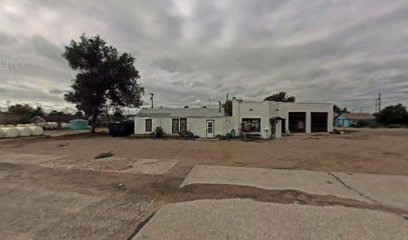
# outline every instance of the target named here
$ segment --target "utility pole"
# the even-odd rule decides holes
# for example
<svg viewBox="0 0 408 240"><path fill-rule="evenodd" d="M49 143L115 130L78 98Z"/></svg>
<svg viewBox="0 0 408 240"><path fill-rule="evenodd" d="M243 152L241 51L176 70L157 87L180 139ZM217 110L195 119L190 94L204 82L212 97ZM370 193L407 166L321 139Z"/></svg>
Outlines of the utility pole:
<svg viewBox="0 0 408 240"><path fill-rule="evenodd" d="M150 93L151 97L151 108L153 109L154 104L153 106L154 101L153 103L153 101L154 93Z"/></svg>
<svg viewBox="0 0 408 240"><path fill-rule="evenodd" d="M378 107L378 113L382 112L381 111L381 92L380 94L379 92L378 97L376 100L376 104Z"/></svg>

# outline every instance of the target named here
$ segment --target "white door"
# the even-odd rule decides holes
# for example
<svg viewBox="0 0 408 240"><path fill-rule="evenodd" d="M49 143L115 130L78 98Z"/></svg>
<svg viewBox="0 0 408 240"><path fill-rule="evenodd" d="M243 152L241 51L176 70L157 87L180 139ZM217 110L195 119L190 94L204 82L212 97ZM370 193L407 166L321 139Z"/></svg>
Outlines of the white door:
<svg viewBox="0 0 408 240"><path fill-rule="evenodd" d="M215 128L214 124L214 120L207 120L206 125L207 125L206 128L207 129L206 132L206 137L209 138L214 138L214 128Z"/></svg>

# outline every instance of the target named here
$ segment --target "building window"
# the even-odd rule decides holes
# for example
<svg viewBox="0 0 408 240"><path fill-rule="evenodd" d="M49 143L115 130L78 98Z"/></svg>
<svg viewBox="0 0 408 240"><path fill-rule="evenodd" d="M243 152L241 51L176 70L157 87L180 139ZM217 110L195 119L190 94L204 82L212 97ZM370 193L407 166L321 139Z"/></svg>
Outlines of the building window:
<svg viewBox="0 0 408 240"><path fill-rule="evenodd" d="M261 132L261 119L259 118L245 118L243 119L242 120L242 131L245 132Z"/></svg>
<svg viewBox="0 0 408 240"><path fill-rule="evenodd" d="M179 119L172 119L172 133L178 133L179 131Z"/></svg>
<svg viewBox="0 0 408 240"><path fill-rule="evenodd" d="M145 122L145 131L147 132L151 132L152 130L152 119L146 119Z"/></svg>
<svg viewBox="0 0 408 240"><path fill-rule="evenodd" d="M181 118L180 121L180 132L187 132L187 119L185 118Z"/></svg>

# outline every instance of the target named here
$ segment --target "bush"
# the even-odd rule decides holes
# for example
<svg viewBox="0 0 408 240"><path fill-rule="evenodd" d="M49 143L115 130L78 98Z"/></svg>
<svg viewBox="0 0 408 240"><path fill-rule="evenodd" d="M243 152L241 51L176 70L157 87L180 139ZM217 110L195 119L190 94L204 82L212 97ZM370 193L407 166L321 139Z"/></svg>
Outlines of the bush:
<svg viewBox="0 0 408 240"><path fill-rule="evenodd" d="M369 122L361 120L357 122L357 127L365 127L369 126Z"/></svg>
<svg viewBox="0 0 408 240"><path fill-rule="evenodd" d="M156 128L152 135L153 135L154 138L160 138L164 137L165 134L162 128L162 127L159 126L157 127Z"/></svg>
<svg viewBox="0 0 408 240"><path fill-rule="evenodd" d="M215 138L218 140L224 140L224 136L223 136L219 134L218 135L217 134Z"/></svg>
<svg viewBox="0 0 408 240"><path fill-rule="evenodd" d="M369 123L369 126L367 127L372 128L377 128L382 127L380 126L382 125L377 122L373 122Z"/></svg>
<svg viewBox="0 0 408 240"><path fill-rule="evenodd" d="M195 136L194 133L193 133L190 131L182 131L184 132L179 132L180 137L190 139L199 138Z"/></svg>

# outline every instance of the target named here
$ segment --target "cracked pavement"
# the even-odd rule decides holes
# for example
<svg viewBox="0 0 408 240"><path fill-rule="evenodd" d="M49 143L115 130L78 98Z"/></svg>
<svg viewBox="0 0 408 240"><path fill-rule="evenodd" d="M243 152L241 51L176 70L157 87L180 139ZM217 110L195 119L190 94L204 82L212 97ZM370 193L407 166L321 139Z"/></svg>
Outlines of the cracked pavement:
<svg viewBox="0 0 408 240"><path fill-rule="evenodd" d="M258 187L257 188L272 190L296 190L308 193L322 195L330 195L343 198L356 200L372 204L376 204L408 210L408 177L395 175L355 174L336 172L324 172L300 170L267 169L261 168L237 167L196 165L184 180L180 186L181 187L194 184L223 184Z"/></svg>

